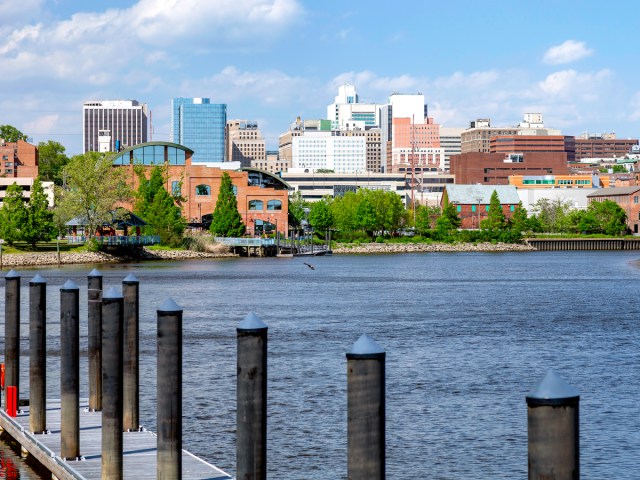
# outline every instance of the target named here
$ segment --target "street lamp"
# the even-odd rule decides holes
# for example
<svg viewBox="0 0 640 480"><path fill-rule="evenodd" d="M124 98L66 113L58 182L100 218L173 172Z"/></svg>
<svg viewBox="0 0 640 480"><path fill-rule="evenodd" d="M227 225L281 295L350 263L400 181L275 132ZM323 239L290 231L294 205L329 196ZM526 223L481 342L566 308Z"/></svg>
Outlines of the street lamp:
<svg viewBox="0 0 640 480"><path fill-rule="evenodd" d="M57 237L57 262L59 267L61 262L60 253L60 243L61 237L59 234Z"/></svg>
<svg viewBox="0 0 640 480"><path fill-rule="evenodd" d="M477 219L477 228L480 229L480 203L482 199L482 197L477 197L478 206Z"/></svg>
<svg viewBox="0 0 640 480"><path fill-rule="evenodd" d="M0 269L1 271L3 267L2 258L2 246L4 243L4 239L0 239Z"/></svg>

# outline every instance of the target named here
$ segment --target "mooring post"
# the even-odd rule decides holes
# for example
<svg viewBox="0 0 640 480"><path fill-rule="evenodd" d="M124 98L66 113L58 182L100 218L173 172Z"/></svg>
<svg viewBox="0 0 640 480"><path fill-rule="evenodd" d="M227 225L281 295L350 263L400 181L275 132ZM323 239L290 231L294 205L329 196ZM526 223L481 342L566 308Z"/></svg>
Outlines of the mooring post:
<svg viewBox="0 0 640 480"><path fill-rule="evenodd" d="M102 297L102 398L103 402L102 415L102 480L121 480L123 476L123 296L114 288L110 288Z"/></svg>
<svg viewBox="0 0 640 480"><path fill-rule="evenodd" d="M579 462L579 395L576 389L569 385L558 375L554 371L550 371L533 391L526 396L528 410L528 480L542 480L546 479L563 480L576 480L580 479Z"/></svg>
<svg viewBox="0 0 640 480"><path fill-rule="evenodd" d="M12 268L5 277L5 390L7 386L15 386L17 391L17 397L19 400L19 385L20 337L20 275ZM5 399L4 407L7 408L7 395L5 395Z"/></svg>
<svg viewBox="0 0 640 480"><path fill-rule="evenodd" d="M241 480L265 480L267 476L267 338L268 326L253 313L249 313L237 328L237 429L236 452L236 479Z"/></svg>
<svg viewBox="0 0 640 480"><path fill-rule="evenodd" d="M61 457L71 460L77 460L80 456L79 386L79 288L72 280L68 280L60 289L60 323L61 367Z"/></svg>
<svg viewBox="0 0 640 480"><path fill-rule="evenodd" d="M139 281L133 274L129 274L123 281L123 291L124 303L123 307L124 327L124 363L123 406L124 414L123 419L124 423L123 427L125 431L135 431L139 429L139 313Z"/></svg>
<svg viewBox="0 0 640 480"><path fill-rule="evenodd" d="M29 331L30 353L30 397L29 401L30 429L31 433L46 433L46 282L44 278L37 274L29 281L29 299L30 311Z"/></svg>
<svg viewBox="0 0 640 480"><path fill-rule="evenodd" d="M182 476L182 329L183 309L169 297L160 306L157 311L157 426L158 430L157 439L157 480L180 480Z"/></svg>
<svg viewBox="0 0 640 480"><path fill-rule="evenodd" d="M94 268L88 275L88 353L89 387L89 409L92 411L98 411L102 410L102 286L103 278L101 272Z"/></svg>
<svg viewBox="0 0 640 480"><path fill-rule="evenodd" d="M347 427L348 443L348 472L347 477L351 480L380 480L385 478L385 356L385 352L369 335L363 334L353 345L351 351L347 352L347 407L348 423Z"/></svg>

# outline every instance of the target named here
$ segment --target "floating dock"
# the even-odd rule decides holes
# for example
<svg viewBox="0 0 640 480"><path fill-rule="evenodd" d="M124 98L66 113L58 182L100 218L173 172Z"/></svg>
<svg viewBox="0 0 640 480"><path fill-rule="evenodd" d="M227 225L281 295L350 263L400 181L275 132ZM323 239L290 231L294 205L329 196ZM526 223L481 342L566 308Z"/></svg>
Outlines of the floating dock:
<svg viewBox="0 0 640 480"><path fill-rule="evenodd" d="M22 452L32 456L59 480L85 480L101 478L101 470L102 416L101 412L89 412L88 401L81 402L80 411L80 460L65 460L59 456L61 441L61 401L47 401L46 415L48 434L33 434L29 432L29 407L22 407L17 417L9 417L5 411L0 411L0 427L21 445ZM144 430L123 433L123 469L125 478L134 478L138 480L157 479L157 438L155 434ZM182 478L204 480L231 480L232 476L183 449L182 454Z"/></svg>

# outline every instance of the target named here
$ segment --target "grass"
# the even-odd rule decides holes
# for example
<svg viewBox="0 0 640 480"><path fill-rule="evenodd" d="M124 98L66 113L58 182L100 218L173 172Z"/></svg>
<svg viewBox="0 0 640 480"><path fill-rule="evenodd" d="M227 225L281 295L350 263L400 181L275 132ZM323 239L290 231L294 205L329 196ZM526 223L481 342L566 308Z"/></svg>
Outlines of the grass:
<svg viewBox="0 0 640 480"><path fill-rule="evenodd" d="M58 248L56 240L49 242L38 242L34 250L30 244L25 242L15 242L12 247L6 243L2 245L2 250L3 254L29 253L38 252L56 252ZM66 243L66 241L62 240L59 245L60 252L76 252L78 253L87 251L85 247Z"/></svg>

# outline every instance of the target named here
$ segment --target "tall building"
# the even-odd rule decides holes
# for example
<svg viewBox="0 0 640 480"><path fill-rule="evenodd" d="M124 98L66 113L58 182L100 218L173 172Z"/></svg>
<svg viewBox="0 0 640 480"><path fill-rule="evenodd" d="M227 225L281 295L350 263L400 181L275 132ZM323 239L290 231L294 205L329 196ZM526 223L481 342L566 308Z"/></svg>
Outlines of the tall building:
<svg viewBox="0 0 640 480"><path fill-rule="evenodd" d="M141 104L136 100L109 100L105 101L92 101L84 103L83 108L83 152L95 151L100 152L114 152L123 148L134 146L147 141L148 129L148 109L147 104Z"/></svg>
<svg viewBox="0 0 640 480"><path fill-rule="evenodd" d="M226 155L225 157L227 161L237 161L241 163L242 167L250 167L254 162L261 163L265 162L266 156L266 148L265 141L261 134L256 122L241 120L228 120L226 126Z"/></svg>
<svg viewBox="0 0 640 480"><path fill-rule="evenodd" d="M511 135L495 136L490 139L490 153L503 153L507 154L512 153L541 152L541 153L560 152L567 153L567 162L574 162L576 154L576 142L574 136L550 135L521 135Z"/></svg>
<svg viewBox="0 0 640 480"><path fill-rule="evenodd" d="M226 104L211 104L209 98L173 98L172 104L171 141L187 147L194 151L192 163L213 163L225 161L225 130L227 121Z"/></svg>
<svg viewBox="0 0 640 480"><path fill-rule="evenodd" d="M456 155L461 153L461 135L465 128L451 127L444 127L440 126L440 145L444 150L445 170L449 171L450 159L452 155Z"/></svg>
<svg viewBox="0 0 640 480"><path fill-rule="evenodd" d="M576 154L575 156L578 161L584 158L614 158L625 157L629 155L634 147L638 147L638 139L616 139L615 133L595 134L590 134L586 133L575 139Z"/></svg>
<svg viewBox="0 0 640 480"><path fill-rule="evenodd" d="M347 173L366 172L366 158L367 148L365 135L354 136L350 135L336 135L331 131L305 131L303 136L296 136L292 138L292 168L306 170L313 172L319 170L331 170L337 173Z"/></svg>
<svg viewBox="0 0 640 480"><path fill-rule="evenodd" d="M5 142L4 139L0 139L0 177L15 178L34 178L38 176L38 161L39 163L38 149L36 146L22 140L15 142Z"/></svg>
<svg viewBox="0 0 640 480"><path fill-rule="evenodd" d="M331 120L333 129L337 130L345 128L349 122L356 122L361 129L376 127L380 127L380 105L368 103L360 103L359 98L354 86L349 84L346 84L339 87L338 94L335 98L334 103L327 107L327 119Z"/></svg>

